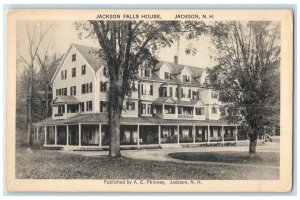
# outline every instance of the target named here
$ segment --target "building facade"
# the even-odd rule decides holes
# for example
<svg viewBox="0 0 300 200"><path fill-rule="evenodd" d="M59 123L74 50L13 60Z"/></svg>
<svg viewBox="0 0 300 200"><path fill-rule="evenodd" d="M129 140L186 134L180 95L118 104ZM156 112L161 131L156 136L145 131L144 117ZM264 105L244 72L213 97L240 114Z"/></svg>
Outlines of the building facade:
<svg viewBox="0 0 300 200"><path fill-rule="evenodd" d="M229 124L221 118L220 108L221 104L218 100L218 92L207 85L207 69L177 64L179 59L175 56L174 63L160 61L154 68L140 67L138 71L137 78L133 85L134 89L130 98L126 97L124 103L124 108L121 119L121 146L132 146L136 147L147 146L166 146L170 144L182 146L183 145L210 144L215 143L222 144L235 142L237 138L237 126ZM109 144L109 132L107 114L107 93L109 89L109 82L107 76L107 68L105 64L97 55L97 49L73 43L68 50L61 64L51 80L53 92L52 111L52 117L39 122L35 123L37 136L44 131L44 146L62 147L68 149L82 147L106 148Z"/></svg>

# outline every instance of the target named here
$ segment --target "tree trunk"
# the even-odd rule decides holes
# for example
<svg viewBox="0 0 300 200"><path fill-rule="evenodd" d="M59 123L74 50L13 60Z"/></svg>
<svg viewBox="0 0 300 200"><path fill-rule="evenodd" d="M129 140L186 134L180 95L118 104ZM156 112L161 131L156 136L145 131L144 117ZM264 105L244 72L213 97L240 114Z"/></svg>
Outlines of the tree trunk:
<svg viewBox="0 0 300 200"><path fill-rule="evenodd" d="M109 119L110 139L110 146L109 157L119 157L121 156L120 147L120 122L122 109L123 105L123 101L124 97L122 97L121 88L116 82L113 82L110 87L109 96L109 100L108 104L109 110L108 108L109 114Z"/></svg>
<svg viewBox="0 0 300 200"><path fill-rule="evenodd" d="M114 109L113 107L110 116L110 146L109 157L119 157L121 156L120 147L120 114L117 113L115 109L114 111L115 107Z"/></svg>
<svg viewBox="0 0 300 200"><path fill-rule="evenodd" d="M256 152L257 138L250 138L249 150L249 154L251 157L256 156Z"/></svg>

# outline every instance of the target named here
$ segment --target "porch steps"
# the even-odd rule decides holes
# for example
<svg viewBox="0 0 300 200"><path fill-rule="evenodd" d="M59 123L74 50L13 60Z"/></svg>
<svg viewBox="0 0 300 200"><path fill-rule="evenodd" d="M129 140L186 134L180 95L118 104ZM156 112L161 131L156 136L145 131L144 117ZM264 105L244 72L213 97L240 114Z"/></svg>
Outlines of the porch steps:
<svg viewBox="0 0 300 200"><path fill-rule="evenodd" d="M182 148L181 144L176 144L178 143L174 144L160 144L160 147L163 149L175 149Z"/></svg>

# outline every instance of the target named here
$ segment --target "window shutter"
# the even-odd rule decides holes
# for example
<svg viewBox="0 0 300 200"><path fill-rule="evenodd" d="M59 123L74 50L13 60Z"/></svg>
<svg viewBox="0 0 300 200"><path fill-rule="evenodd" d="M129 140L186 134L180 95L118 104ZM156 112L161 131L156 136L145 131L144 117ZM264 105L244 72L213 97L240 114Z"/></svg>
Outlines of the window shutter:
<svg viewBox="0 0 300 200"><path fill-rule="evenodd" d="M135 110L135 102L132 102L132 110Z"/></svg>
<svg viewBox="0 0 300 200"><path fill-rule="evenodd" d="M153 95L153 85L150 85L150 95Z"/></svg>

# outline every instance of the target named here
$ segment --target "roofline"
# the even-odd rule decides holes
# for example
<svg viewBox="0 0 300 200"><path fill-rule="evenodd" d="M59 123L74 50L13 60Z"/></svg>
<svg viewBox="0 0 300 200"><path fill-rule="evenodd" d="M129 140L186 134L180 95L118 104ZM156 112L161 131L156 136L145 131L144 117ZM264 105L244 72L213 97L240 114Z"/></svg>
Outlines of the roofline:
<svg viewBox="0 0 300 200"><path fill-rule="evenodd" d="M66 52L67 52L64 56L62 60L62 61L59 66L56 70L54 74L51 79L50 84L51 85L52 85L54 80L57 75L57 74L59 71L66 58L70 51L73 45L74 44L71 44Z"/></svg>
<svg viewBox="0 0 300 200"><path fill-rule="evenodd" d="M93 69L93 68L87 61L84 57L76 47L76 45L75 47L73 42L68 49L66 54L65 54L63 59L61 63L55 72L50 82L50 85L52 85L54 80L57 75L57 74L62 66L67 56L72 48L73 46L79 54L83 59L85 62L95 73L95 74L105 65L100 66L98 70L97 71ZM88 47L87 45L86 47Z"/></svg>

